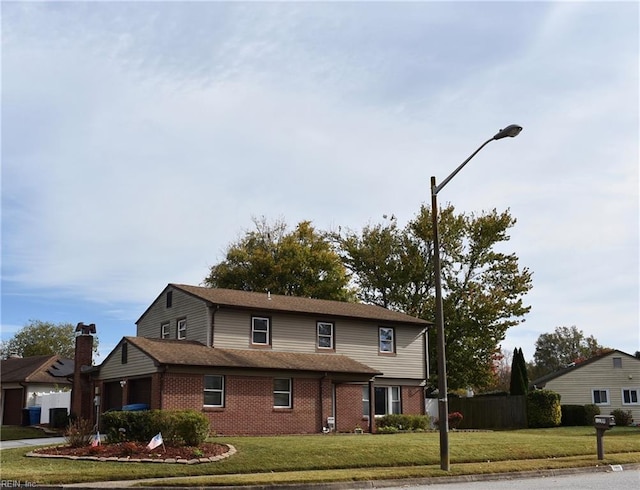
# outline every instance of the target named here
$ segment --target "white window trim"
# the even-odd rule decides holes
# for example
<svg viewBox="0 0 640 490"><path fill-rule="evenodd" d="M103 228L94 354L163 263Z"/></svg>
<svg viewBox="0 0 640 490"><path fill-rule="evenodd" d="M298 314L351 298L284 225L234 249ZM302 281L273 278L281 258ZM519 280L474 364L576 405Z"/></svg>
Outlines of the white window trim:
<svg viewBox="0 0 640 490"><path fill-rule="evenodd" d="M161 338L165 339L170 338L170 322L165 322L161 324Z"/></svg>
<svg viewBox="0 0 640 490"><path fill-rule="evenodd" d="M379 353L386 354L395 354L395 329L392 327L379 327L378 338L378 343ZM382 335L382 330L389 330L391 333L391 340L384 340L385 344L386 343L390 342L391 346L391 350L383 350L382 347L383 342Z"/></svg>
<svg viewBox="0 0 640 490"><path fill-rule="evenodd" d="M252 316L251 321L251 345L263 345L267 346L270 345L270 337L271 321L269 317ZM267 325L266 331L262 330L256 330L255 320L262 320L266 321L266 327ZM265 333L266 337L265 342L256 342L254 336L256 332L259 333Z"/></svg>
<svg viewBox="0 0 640 490"><path fill-rule="evenodd" d="M375 388L383 388L387 391L386 400L386 414L375 414L375 418L380 418L392 414L402 414L402 391L401 386L397 385L392 386L378 386ZM397 403L399 408L398 412L394 412L393 409L394 403ZM395 391L398 396L398 399L393 398ZM375 406L375 398L374 400L374 408Z"/></svg>
<svg viewBox="0 0 640 490"><path fill-rule="evenodd" d="M186 317L181 319L177 320L176 332L177 332L176 338L179 340L184 340L186 339L187 327L187 321Z"/></svg>
<svg viewBox="0 0 640 490"><path fill-rule="evenodd" d="M321 321L317 321L317 348L325 350L333 350L334 348L335 325L331 322ZM320 328L321 324L322 326L326 325L330 326L330 334L328 335L324 334L320 334ZM327 336L330 340L330 346L326 347L320 345L320 338L327 338Z"/></svg>
<svg viewBox="0 0 640 490"><path fill-rule="evenodd" d="M221 405L203 404L204 407L215 407L217 408L224 407L225 397L225 377L221 375L208 375L211 376L217 376L221 378L222 384L222 388L220 389L210 389L204 388L204 392L217 392L221 393ZM207 376L206 374L205 377Z"/></svg>
<svg viewBox="0 0 640 490"><path fill-rule="evenodd" d="M636 387L626 387L621 389L621 395L622 405L629 406L631 406L640 405L640 388ZM625 391L634 392L636 393L636 402L630 401L629 403L625 403L624 398L624 393ZM630 395L630 400L631 398L631 393Z"/></svg>
<svg viewBox="0 0 640 490"><path fill-rule="evenodd" d="M599 388L592 388L591 392L592 398L592 403L599 406L607 406L611 405L611 401L609 389ZM596 391L604 392L606 393L607 401L606 403L596 403L594 395L595 390Z"/></svg>
<svg viewBox="0 0 640 490"><path fill-rule="evenodd" d="M363 385L362 396L363 417L369 418L371 406L370 403L371 403L370 398L370 389L368 385ZM365 411L365 403L367 408Z"/></svg>
<svg viewBox="0 0 640 490"><path fill-rule="evenodd" d="M274 378L274 386L273 390L274 400L273 408L283 409L292 408L292 378ZM289 389L285 391L286 390L275 390L275 379L286 379L289 385ZM276 394L287 394L288 398L288 405L276 405L275 402Z"/></svg>

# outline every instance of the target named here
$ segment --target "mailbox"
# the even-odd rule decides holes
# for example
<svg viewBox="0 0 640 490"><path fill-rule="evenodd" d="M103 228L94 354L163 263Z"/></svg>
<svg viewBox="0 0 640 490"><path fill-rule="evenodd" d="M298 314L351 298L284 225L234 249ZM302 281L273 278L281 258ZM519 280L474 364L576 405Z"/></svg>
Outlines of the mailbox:
<svg viewBox="0 0 640 490"><path fill-rule="evenodd" d="M596 428L597 444L597 455L599 460L603 460L604 458L603 438L605 431L610 429L616 425L614 416L596 415L594 421L594 427Z"/></svg>
<svg viewBox="0 0 640 490"><path fill-rule="evenodd" d="M614 416L598 415L595 418L594 426L598 429L602 429L607 430L611 428L616 425Z"/></svg>

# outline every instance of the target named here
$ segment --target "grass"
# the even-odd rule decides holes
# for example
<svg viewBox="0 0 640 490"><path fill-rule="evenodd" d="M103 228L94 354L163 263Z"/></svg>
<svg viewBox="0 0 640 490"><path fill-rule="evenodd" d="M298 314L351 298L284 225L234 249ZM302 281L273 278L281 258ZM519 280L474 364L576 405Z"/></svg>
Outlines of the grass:
<svg viewBox="0 0 640 490"><path fill-rule="evenodd" d="M32 427L18 426L2 426L0 432L0 441L7 441L24 439L43 438L49 436L43 430Z"/></svg>
<svg viewBox="0 0 640 490"><path fill-rule="evenodd" d="M234 445L239 453L220 462L195 465L95 462L60 459L25 458L28 449L0 450L3 479L40 484L60 484L110 480L162 478L161 485L189 485L206 486L252 484L272 484L429 477L436 476L527 471L608 464L640 463L640 429L618 427L606 433L604 439L605 461L597 461L595 429L589 427L565 428L487 432L450 432L451 471L447 473L439 469L439 433L433 432L412 434L254 437L226 437L213 440ZM185 476L199 477L195 479L166 479Z"/></svg>

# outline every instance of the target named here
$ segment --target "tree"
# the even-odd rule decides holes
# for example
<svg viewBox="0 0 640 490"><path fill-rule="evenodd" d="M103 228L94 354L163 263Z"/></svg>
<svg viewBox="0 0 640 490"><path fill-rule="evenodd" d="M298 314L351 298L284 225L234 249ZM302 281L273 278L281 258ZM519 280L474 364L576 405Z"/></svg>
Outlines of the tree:
<svg viewBox="0 0 640 490"><path fill-rule="evenodd" d="M504 340L507 329L520 323L530 307L523 304L522 296L531 288L531 275L527 268L520 269L516 255L500 252L496 249L509 239L508 231L517 221L506 211L500 214L496 210L478 215L456 214L453 206L448 206L439 212L439 229L441 237L441 263L446 340L446 354L449 386L453 389L470 387L483 388L491 384L494 378L494 356L499 350L499 343ZM423 206L418 216L400 230L394 217L385 224L365 227L361 233L351 231L333 236L339 245L339 252L359 289L359 299L433 321L435 306L435 291L433 263L433 237L430 210ZM432 328L429 334L431 372L436 373L435 333ZM436 384L435 378L429 381Z"/></svg>
<svg viewBox="0 0 640 490"><path fill-rule="evenodd" d="M11 338L0 346L0 357L5 359L13 355L23 357L27 357L43 355L58 355L64 358L73 359L75 348L75 326L69 323L59 323L45 322L38 320L32 320ZM98 341L94 338L94 352L97 352Z"/></svg>
<svg viewBox="0 0 640 490"><path fill-rule="evenodd" d="M509 392L513 355L513 351L508 350L501 347L494 355L493 366L493 381L483 389L483 392Z"/></svg>
<svg viewBox="0 0 640 490"><path fill-rule="evenodd" d="M349 278L347 272L327 235L316 231L309 221L301 221L293 232L287 232L287 225L281 220L270 225L263 217L260 221L254 218L255 230L246 232L244 236L227 248L225 260L210 268L210 275L203 280L206 286L252 291L268 291L277 294L336 300L354 300L353 292L348 288Z"/></svg>
<svg viewBox="0 0 640 490"><path fill-rule="evenodd" d="M586 337L583 331L574 326L570 327L563 326L559 326L551 333L545 333L540 335L535 344L534 362L538 373L547 374L568 366L574 363L580 363L587 359L611 350L600 345L596 339L592 336Z"/></svg>
<svg viewBox="0 0 640 490"><path fill-rule="evenodd" d="M513 356L511 372L511 377L509 393L512 395L526 395L528 391L528 380L526 364L521 347L520 349L516 348Z"/></svg>

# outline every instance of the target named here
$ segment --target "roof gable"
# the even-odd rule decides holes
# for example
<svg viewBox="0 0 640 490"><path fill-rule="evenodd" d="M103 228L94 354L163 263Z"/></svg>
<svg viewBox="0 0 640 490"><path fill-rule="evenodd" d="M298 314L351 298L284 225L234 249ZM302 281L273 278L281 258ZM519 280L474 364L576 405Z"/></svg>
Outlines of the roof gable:
<svg viewBox="0 0 640 490"><path fill-rule="evenodd" d="M640 360L634 356L619 350L611 350L592 357L580 363L574 364L533 380L530 384L544 387L548 382L559 377L563 376L568 373L575 371L593 363L604 359L608 357L619 356L624 356L640 364Z"/></svg>
<svg viewBox="0 0 640 490"><path fill-rule="evenodd" d="M122 339L137 348L160 365L203 366L225 368L237 368L304 371L358 374L374 376L383 373L343 355L335 354L308 354L263 350L228 349L208 347L199 342L184 340L158 339L139 337L125 337Z"/></svg>
<svg viewBox="0 0 640 490"><path fill-rule="evenodd" d="M225 307L263 311L306 314L348 318L353 318L399 324L412 325L422 328L432 325L432 323L400 312L387 309L380 306L360 303L316 299L256 292L194 286L179 284L169 284L152 304L153 306L168 289L177 289L210 304ZM135 323L139 323L149 310L151 305Z"/></svg>

